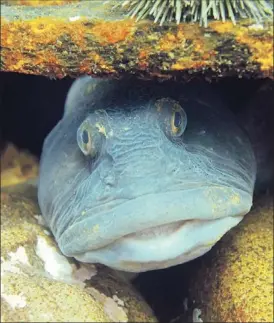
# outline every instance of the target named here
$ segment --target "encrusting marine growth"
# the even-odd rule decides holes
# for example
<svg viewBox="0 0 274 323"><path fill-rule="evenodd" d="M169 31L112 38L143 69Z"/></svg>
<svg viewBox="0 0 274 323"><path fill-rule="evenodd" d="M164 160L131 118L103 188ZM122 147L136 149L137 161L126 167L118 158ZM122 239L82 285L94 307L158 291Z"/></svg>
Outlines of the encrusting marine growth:
<svg viewBox="0 0 274 323"><path fill-rule="evenodd" d="M123 7L129 16L138 20L150 17L154 18L154 22L160 22L160 26L165 22L175 21L178 23L184 21L199 22L201 25L206 27L208 23L208 19L212 19L225 21L228 17L235 25L237 18L252 18L257 22L261 22L273 16L273 4L272 0L127 0L125 1L116 1L114 8Z"/></svg>

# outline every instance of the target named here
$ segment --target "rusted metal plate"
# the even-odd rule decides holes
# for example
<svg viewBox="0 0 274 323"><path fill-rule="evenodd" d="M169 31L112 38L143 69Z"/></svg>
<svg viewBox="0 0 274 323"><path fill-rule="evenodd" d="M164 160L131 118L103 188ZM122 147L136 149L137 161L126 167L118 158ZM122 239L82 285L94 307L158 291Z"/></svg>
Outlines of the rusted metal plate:
<svg viewBox="0 0 274 323"><path fill-rule="evenodd" d="M1 5L1 71L9 71L29 74L42 75L55 78L62 78L66 76L76 77L82 74L119 77L125 75L134 74L138 77L147 78L177 78L190 79L194 76L203 74L209 79L218 77L231 76L259 78L269 77L273 79L273 22L266 22L264 26L253 24L249 21L239 21L236 26L229 22L211 22L207 29L191 23L169 24L162 27L148 20L137 22L131 19L127 19L118 12L113 13L108 6L103 5L104 1L73 1L63 1L64 5L32 6L20 6L13 2Z"/></svg>

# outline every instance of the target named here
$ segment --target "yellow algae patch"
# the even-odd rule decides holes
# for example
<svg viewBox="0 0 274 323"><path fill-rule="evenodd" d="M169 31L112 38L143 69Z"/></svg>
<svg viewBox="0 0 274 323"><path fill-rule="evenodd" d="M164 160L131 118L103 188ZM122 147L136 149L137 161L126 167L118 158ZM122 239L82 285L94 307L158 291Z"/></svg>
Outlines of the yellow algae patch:
<svg viewBox="0 0 274 323"><path fill-rule="evenodd" d="M252 54L250 60L261 64L261 70L266 71L273 69L273 26L269 25L257 30L247 23L242 23L235 26L230 22L221 23L219 22L211 22L209 25L210 28L221 34L230 34L234 36L236 42L247 45L250 50Z"/></svg>
<svg viewBox="0 0 274 323"><path fill-rule="evenodd" d="M270 37L261 37L255 41L253 37L248 36L245 32L237 37L238 41L248 45L250 48L252 52L252 59L257 62L261 64L261 69L265 71L270 70L268 69L273 69L273 38L271 41Z"/></svg>
<svg viewBox="0 0 274 323"><path fill-rule="evenodd" d="M212 65L215 59L216 53L212 45L212 41L210 41L206 38L202 29L198 25L180 24L176 33L177 34L168 33L163 37L159 44L160 44L159 48L160 50L171 51L175 49L180 50L184 55L181 54L175 63L173 63L171 68L175 70L194 69L198 69L203 66L207 65L208 67Z"/></svg>
<svg viewBox="0 0 274 323"><path fill-rule="evenodd" d="M159 43L160 49L164 51L168 51L172 50L179 45L183 47L185 47L186 39L182 30L177 30L179 31L175 34L174 34L170 32L165 35L162 38Z"/></svg>
<svg viewBox="0 0 274 323"><path fill-rule="evenodd" d="M233 32L234 29L236 29L232 22L229 21L225 22L213 21L208 24L209 28L218 32L219 33L229 33Z"/></svg>

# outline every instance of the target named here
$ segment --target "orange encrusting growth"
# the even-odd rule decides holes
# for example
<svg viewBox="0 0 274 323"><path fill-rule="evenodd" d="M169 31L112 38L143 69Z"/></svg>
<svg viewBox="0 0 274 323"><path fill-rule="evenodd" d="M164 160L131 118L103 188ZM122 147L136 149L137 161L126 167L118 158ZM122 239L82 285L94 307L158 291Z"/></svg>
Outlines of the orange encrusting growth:
<svg viewBox="0 0 274 323"><path fill-rule="evenodd" d="M11 67L11 70L17 72L28 73L25 67L29 65L37 66L41 71L54 74L57 78L61 78L65 76L64 70L62 68L66 63L62 60L69 56L69 50L75 47L75 52L81 52L88 48L88 46L85 36L91 34L98 38L102 42L108 42L113 43L123 40L131 31L120 28L120 33L113 33L114 26L100 23L100 25L90 29L85 26L86 20L79 18L79 20L69 24L66 19L41 18L30 21L15 21L11 23L6 22L2 25L1 38L1 44L5 47L12 47L16 46L18 49L11 52L5 59L5 64ZM97 63L104 68L108 69L107 65L101 57L97 53L87 51L85 58L79 65L81 72L92 72L90 68L92 64ZM24 51L20 51L19 48L24 49ZM110 67L109 71L114 71ZM31 55L32 51L36 54ZM26 50L29 54L25 54Z"/></svg>
<svg viewBox="0 0 274 323"><path fill-rule="evenodd" d="M206 73L210 69L210 75L221 77L227 75L256 75L256 77L268 77L273 78L273 28L272 24L266 24L265 30L255 30L246 22L239 22L235 27L232 23L214 22L210 23L207 29L201 27L197 24L183 23L162 28L150 21L137 22L130 19L114 20L107 20L84 17L78 14L77 8L72 8L69 18L66 11L65 17L39 17L27 20L22 19L10 21L1 16L1 29L2 61L1 70L30 74L43 75L58 78L69 76L76 77L84 73L98 76L113 75L118 75L122 73L133 73L143 77L169 78L182 72L191 73Z"/></svg>
<svg viewBox="0 0 274 323"><path fill-rule="evenodd" d="M92 33L98 40L101 44L113 44L117 42L124 41L126 40L126 38L133 34L134 30L134 22L131 20L125 20L123 21L115 21L111 22L99 21L95 26L90 29L90 33Z"/></svg>

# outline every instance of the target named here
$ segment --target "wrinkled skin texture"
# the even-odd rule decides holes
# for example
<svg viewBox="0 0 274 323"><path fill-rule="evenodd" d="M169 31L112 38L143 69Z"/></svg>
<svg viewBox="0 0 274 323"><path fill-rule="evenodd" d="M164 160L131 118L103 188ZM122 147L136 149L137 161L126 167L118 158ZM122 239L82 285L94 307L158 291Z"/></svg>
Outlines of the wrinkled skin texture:
<svg viewBox="0 0 274 323"><path fill-rule="evenodd" d="M213 94L209 85L199 83L195 85L143 82L139 81L99 80L86 76L75 81L66 98L64 116L45 140L41 160L38 196L42 213L53 233L61 250L66 255L88 263L101 263L120 270L138 272L168 267L191 260L205 253L231 228L239 223L243 217L251 209L256 169L254 155L246 134L239 128L234 117ZM176 110L180 115L175 117Z"/></svg>

